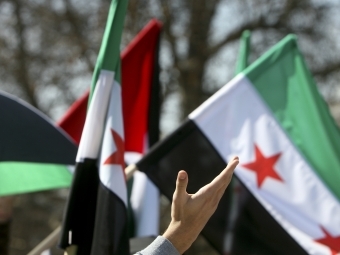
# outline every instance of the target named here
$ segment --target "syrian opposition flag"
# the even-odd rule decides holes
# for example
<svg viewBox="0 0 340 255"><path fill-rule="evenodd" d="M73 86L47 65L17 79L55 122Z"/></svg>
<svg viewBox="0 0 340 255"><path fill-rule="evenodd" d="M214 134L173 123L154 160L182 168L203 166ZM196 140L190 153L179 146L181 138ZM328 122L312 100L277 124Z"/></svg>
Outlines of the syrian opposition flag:
<svg viewBox="0 0 340 255"><path fill-rule="evenodd" d="M108 19L94 73L90 100L91 100L77 156L77 163L63 224L60 245L64 249L71 245L77 246L77 254L102 254L119 255L129 254L129 242L127 232L127 196L124 170L125 166L124 159L124 130L123 126L120 78L120 62L119 49L124 19L128 1L122 0L113 0L111 4Z"/></svg>
<svg viewBox="0 0 340 255"><path fill-rule="evenodd" d="M189 177L188 193L193 193L210 181L222 170L233 155L239 155L240 163L233 176L242 182L238 190L227 189L215 213L204 228L203 233L210 243L222 254L330 254L338 254L340 250L340 133L328 111L326 104L322 99L298 49L295 36L288 36L237 76L191 114L186 122L176 131L162 142L155 146L137 165L139 169L147 173L164 194L171 198L174 191L177 172L181 169L187 170ZM236 202L232 192L239 192ZM234 222L229 222L229 218L235 218ZM230 210L236 206L238 210Z"/></svg>
<svg viewBox="0 0 340 255"><path fill-rule="evenodd" d="M158 141L159 137L160 94L159 79L158 54L158 47L161 28L160 22L153 18L136 36L121 54L122 70L122 101L125 139L125 163L132 164L139 160L149 147ZM132 193L130 199L133 212L133 220L134 224L133 236L154 236L158 235L159 229L159 191L143 172L135 172L133 180ZM88 91L72 105L58 124L62 128L70 135L77 144L79 144L86 116L89 91Z"/></svg>
<svg viewBox="0 0 340 255"><path fill-rule="evenodd" d="M59 188L68 186L71 180L71 174L65 165L72 165L76 156L77 148L68 135L61 129L54 125L50 119L38 110L31 106L27 103L7 93L0 92L0 135L1 139L0 146L0 196L2 196Z"/></svg>

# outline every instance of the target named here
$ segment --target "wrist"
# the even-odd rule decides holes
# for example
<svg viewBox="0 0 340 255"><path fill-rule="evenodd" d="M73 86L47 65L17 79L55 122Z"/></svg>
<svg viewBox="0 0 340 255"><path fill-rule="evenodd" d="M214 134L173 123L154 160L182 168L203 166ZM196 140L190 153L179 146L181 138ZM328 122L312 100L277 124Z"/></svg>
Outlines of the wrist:
<svg viewBox="0 0 340 255"><path fill-rule="evenodd" d="M162 236L168 239L177 250L180 254L183 254L192 244L197 237L198 236L192 233L191 233L190 229L187 228L183 226L183 225L180 221L174 222L172 221L169 225L168 229L166 230Z"/></svg>

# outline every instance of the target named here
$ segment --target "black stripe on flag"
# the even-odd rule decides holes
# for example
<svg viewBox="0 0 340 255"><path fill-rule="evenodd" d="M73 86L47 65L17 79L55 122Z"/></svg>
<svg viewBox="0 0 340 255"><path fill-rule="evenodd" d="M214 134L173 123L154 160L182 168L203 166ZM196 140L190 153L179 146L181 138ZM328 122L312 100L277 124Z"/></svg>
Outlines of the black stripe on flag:
<svg viewBox="0 0 340 255"><path fill-rule="evenodd" d="M252 254L271 255L275 254L282 255L292 254L297 255L303 255L307 254L283 228L272 217L246 188L241 182L238 189L239 195L235 196L233 192L233 188L229 187L223 196L216 211L203 230L202 233L211 244L220 254L247 255ZM193 121L188 119L185 123L168 137L154 146L146 156L142 160L137 163L138 169L146 173L149 177L157 186L163 194L171 200L174 191L177 174L179 170L186 170L189 177L187 193L195 193L203 186L207 184L225 168L226 163ZM227 254L225 246L227 233L232 236L230 248ZM235 208L238 214L233 219L232 212ZM239 181L235 175L233 179ZM237 199L236 204L233 200Z"/></svg>
<svg viewBox="0 0 340 255"><path fill-rule="evenodd" d="M58 127L54 125L50 119L42 113L27 103L9 94L0 92L0 107L1 111L0 118L0 161L14 161L27 162L50 163L69 165L74 165L77 151L77 147L66 134Z"/></svg>
<svg viewBox="0 0 340 255"><path fill-rule="evenodd" d="M97 165L97 160L91 159L84 159L84 161L76 163L76 169L73 178L73 182L71 188L64 215L60 241L59 246L64 249L65 249L72 244L78 245L78 250L77 255L88 254L91 249L94 226L94 222L96 211L97 195L99 180Z"/></svg>
<svg viewBox="0 0 340 255"><path fill-rule="evenodd" d="M94 255L100 254L103 255L112 255L129 254L129 242L126 207L123 201L114 193L106 187L100 182L98 193L97 202L97 208L95 226L93 239L92 244L92 249L91 254Z"/></svg>
<svg viewBox="0 0 340 255"><path fill-rule="evenodd" d="M90 159L86 159L82 162L77 164L66 208L59 246L64 249L71 245L78 245L77 255L87 255L92 254L110 255L129 254L129 240L127 232L127 219L126 208L124 202L101 182L98 175L97 160Z"/></svg>
<svg viewBox="0 0 340 255"><path fill-rule="evenodd" d="M160 36L159 35L157 42L157 44L154 56L154 62L153 69L152 82L150 92L149 110L148 115L148 143L149 147L153 146L155 143L159 141L160 133L159 127L160 119L160 112L162 101L161 103L160 85L159 76L160 72L159 61L159 40Z"/></svg>

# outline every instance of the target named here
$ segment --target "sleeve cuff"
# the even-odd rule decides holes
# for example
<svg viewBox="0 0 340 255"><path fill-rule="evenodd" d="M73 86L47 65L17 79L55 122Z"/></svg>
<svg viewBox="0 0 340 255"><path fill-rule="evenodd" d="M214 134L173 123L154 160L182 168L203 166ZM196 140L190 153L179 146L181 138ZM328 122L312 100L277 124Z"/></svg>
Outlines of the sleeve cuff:
<svg viewBox="0 0 340 255"><path fill-rule="evenodd" d="M158 236L150 245L143 250L138 253L138 254L147 255L180 255L176 248L173 245L169 240L162 236Z"/></svg>

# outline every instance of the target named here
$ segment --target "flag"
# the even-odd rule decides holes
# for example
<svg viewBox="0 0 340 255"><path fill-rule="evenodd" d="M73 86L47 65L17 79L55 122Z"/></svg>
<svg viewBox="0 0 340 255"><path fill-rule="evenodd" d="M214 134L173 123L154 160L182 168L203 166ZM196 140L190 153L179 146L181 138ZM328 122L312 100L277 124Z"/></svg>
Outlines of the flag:
<svg viewBox="0 0 340 255"><path fill-rule="evenodd" d="M120 77L120 59L119 50L124 19L128 1L117 0L111 2L108 18L101 46L93 76L90 97L90 103L78 151L76 168L64 218L59 246L64 249L71 245L77 246L77 254L123 254L129 254L129 242L127 234L127 199L124 169L125 169L124 156L124 133L122 115Z"/></svg>
<svg viewBox="0 0 340 255"><path fill-rule="evenodd" d="M140 32L128 46L122 54L122 86L123 110L125 141L125 161L129 164L136 163L148 149L151 146L157 142L159 138L160 98L158 55L158 48L161 25L157 20L153 19ZM132 235L137 237L148 236L157 236L159 233L159 191L143 172L136 172L131 181L133 182L130 199L133 216L134 228Z"/></svg>
<svg viewBox="0 0 340 255"><path fill-rule="evenodd" d="M134 163L141 158L148 148L158 141L159 137L159 120L160 110L159 85L158 48L161 25L156 19L152 19L136 36L121 54L122 68L122 96L125 142L125 161L129 164ZM159 191L144 173L138 172L134 174L132 194L130 199L133 211L132 210L135 226L133 236L153 236L158 235L159 229ZM62 128L79 144L81 135L85 121L89 91L87 91L84 95L75 102L68 110L58 124Z"/></svg>
<svg viewBox="0 0 340 255"><path fill-rule="evenodd" d="M0 149L0 196L9 195L64 187L68 186L71 180L71 174L65 165L72 165L76 156L77 147L65 132L53 124L49 118L26 102L6 93L0 92L0 108L2 109L0 115L0 134L1 138Z"/></svg>
<svg viewBox="0 0 340 255"><path fill-rule="evenodd" d="M290 35L285 38L226 85L189 115L185 123L171 135L152 149L136 166L147 174L166 196L171 197L174 191L177 172L181 169L187 170L189 177L188 193L193 193L210 181L225 167L227 161L235 154L241 159L234 176L242 183L239 189L238 212L233 228L233 239L226 239L231 204L232 190L227 189L216 211L205 227L202 233L215 248L222 254L336 254L340 252L340 156L340 133L325 104L299 51L295 37Z"/></svg>

